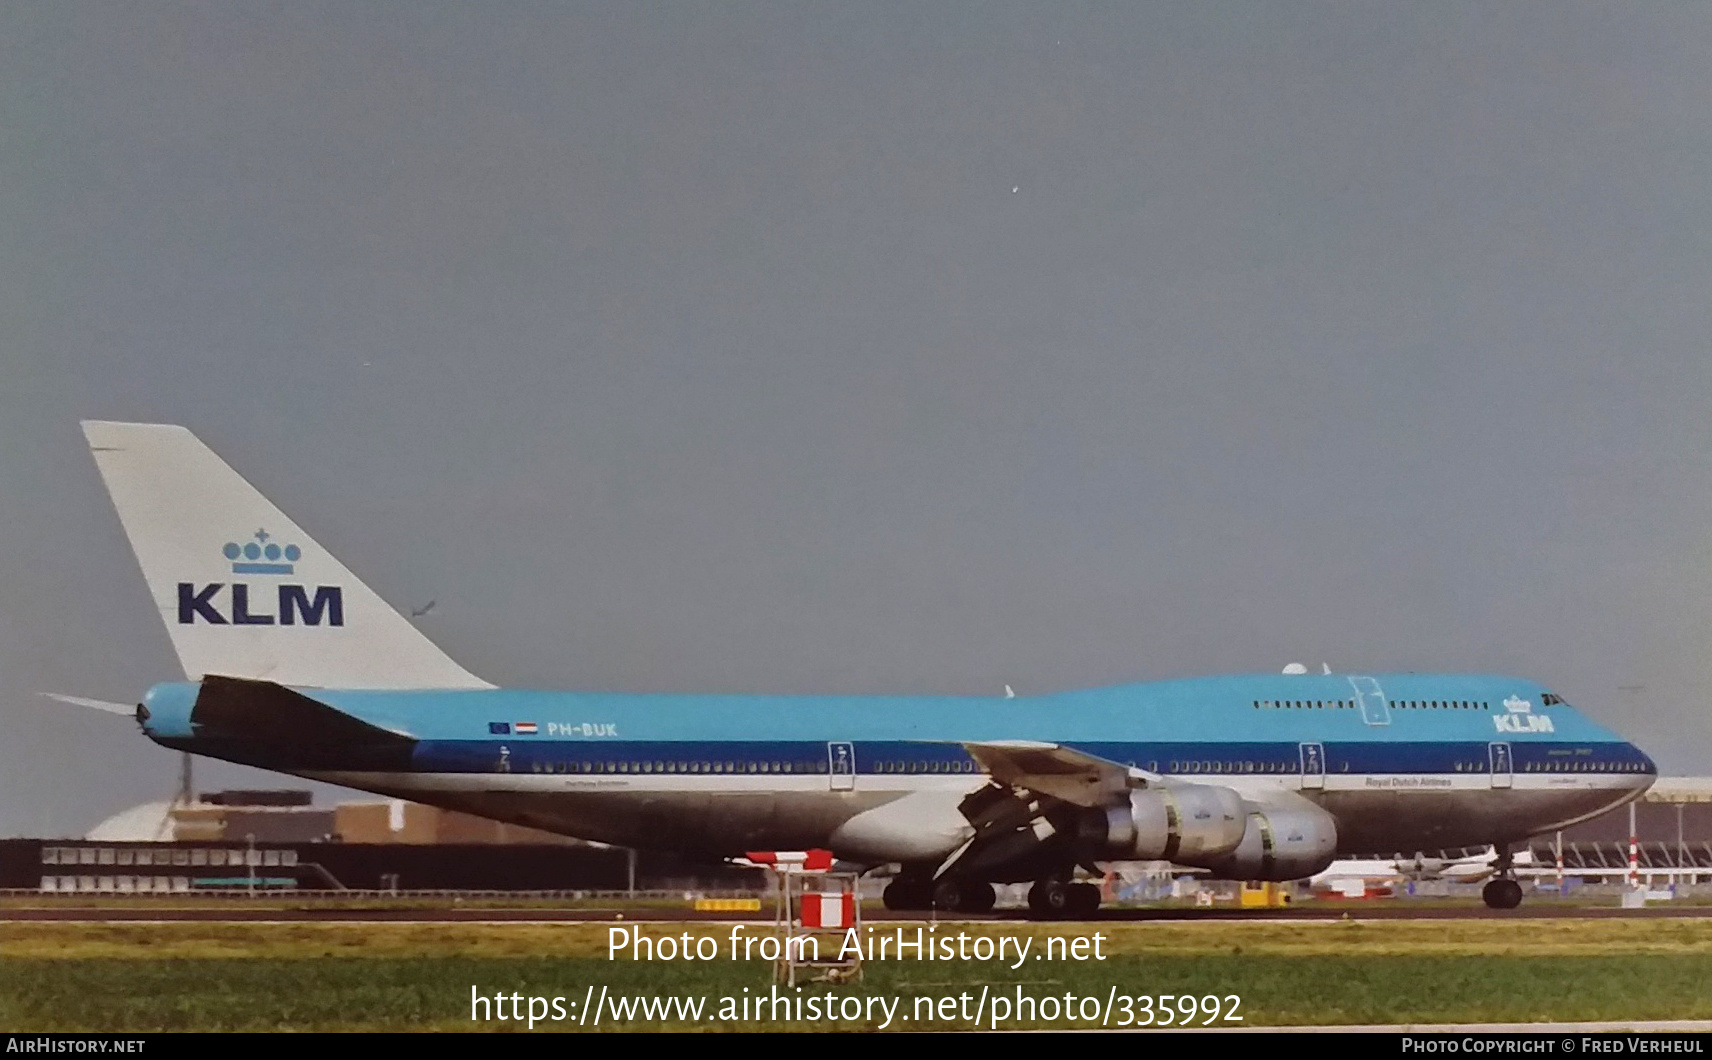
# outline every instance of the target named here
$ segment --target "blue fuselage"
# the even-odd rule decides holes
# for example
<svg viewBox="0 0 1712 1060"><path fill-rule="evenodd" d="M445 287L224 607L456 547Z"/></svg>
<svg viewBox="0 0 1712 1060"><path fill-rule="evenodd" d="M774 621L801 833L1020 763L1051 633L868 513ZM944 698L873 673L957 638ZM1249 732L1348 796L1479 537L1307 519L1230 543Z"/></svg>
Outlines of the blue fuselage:
<svg viewBox="0 0 1712 1060"><path fill-rule="evenodd" d="M990 740L1052 743L1151 774L1234 788L1248 798L1303 797L1337 818L1339 850L1364 853L1439 849L1513 841L1601 813L1644 792L1657 774L1649 756L1529 680L1502 676L1445 674L1263 675L1181 679L1031 696L764 695L493 691L296 691L397 739L391 753L341 761L337 746L302 751L260 741L210 739L192 717L201 685L166 683L148 692L146 733L170 746L598 840L640 846L671 846L726 856L759 847L837 846L842 823L888 802L929 791L958 799L988 782L964 744Z"/></svg>

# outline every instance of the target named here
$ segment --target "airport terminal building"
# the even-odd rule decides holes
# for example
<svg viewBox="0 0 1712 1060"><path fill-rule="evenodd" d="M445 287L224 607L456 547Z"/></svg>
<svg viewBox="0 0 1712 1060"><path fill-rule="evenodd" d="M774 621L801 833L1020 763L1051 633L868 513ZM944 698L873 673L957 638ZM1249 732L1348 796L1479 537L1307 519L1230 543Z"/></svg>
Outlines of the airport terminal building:
<svg viewBox="0 0 1712 1060"><path fill-rule="evenodd" d="M760 870L690 861L674 855L604 846L398 800L344 803L333 807L314 806L309 791L232 791L205 794L193 803L149 803L114 816L80 839L0 839L0 889L58 893L157 894L246 891L443 891L520 893L652 890L751 891L761 887Z"/></svg>
<svg viewBox="0 0 1712 1060"><path fill-rule="evenodd" d="M1712 777L1661 777L1633 807L1634 831L1631 835L1629 810L1621 809L1553 835L1535 837L1529 845L1535 865L1553 865L1560 861L1566 873L1628 869L1632 837L1637 865L1643 872L1698 871L1712 877Z"/></svg>

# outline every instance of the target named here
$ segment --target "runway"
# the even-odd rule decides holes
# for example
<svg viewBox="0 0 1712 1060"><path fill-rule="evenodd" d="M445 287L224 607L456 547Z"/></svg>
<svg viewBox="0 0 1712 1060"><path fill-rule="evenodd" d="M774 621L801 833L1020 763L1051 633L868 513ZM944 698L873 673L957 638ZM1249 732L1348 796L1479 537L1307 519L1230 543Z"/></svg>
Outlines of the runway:
<svg viewBox="0 0 1712 1060"><path fill-rule="evenodd" d="M266 923L297 922L382 923L561 923L625 921L631 923L715 923L771 921L770 912L746 916L666 907L500 908L412 907L318 908L313 904L250 906L236 899L230 907L148 905L58 908L50 905L0 909L0 922L209 922ZM1712 906L1655 904L1641 909L1542 903L1513 910L1490 910L1481 905L1413 907L1400 903L1355 906L1346 905L1276 909L1168 909L1108 910L1080 920L1057 920L1044 923L1095 923L1392 920L1520 920L1653 918L1712 919ZM864 909L864 921L940 921L1001 923L1030 921L1023 911L1000 911L992 915L933 918L926 914Z"/></svg>

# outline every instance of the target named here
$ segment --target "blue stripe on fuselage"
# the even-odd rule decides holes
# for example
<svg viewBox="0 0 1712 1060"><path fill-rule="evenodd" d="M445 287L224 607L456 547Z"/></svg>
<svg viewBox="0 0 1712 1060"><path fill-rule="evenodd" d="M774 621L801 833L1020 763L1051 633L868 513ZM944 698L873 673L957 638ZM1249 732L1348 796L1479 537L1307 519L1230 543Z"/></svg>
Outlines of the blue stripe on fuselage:
<svg viewBox="0 0 1712 1060"><path fill-rule="evenodd" d="M825 762L827 741L855 742L858 771L869 772L864 762L962 763L968 761L959 741L1032 740L1064 744L1104 757L1170 773L1169 762L1194 763L1193 772L1247 772L1240 762L1297 763L1298 744L1323 744L1328 772L1427 772L1486 771L1489 743L1510 744L1516 773L1547 761L1641 762L1640 772L1653 771L1645 756L1565 703L1545 707L1540 683L1506 676L1445 674L1375 674L1387 707L1381 712L1360 709L1352 683L1343 676L1260 674L1181 679L1030 696L769 695L468 690L388 691L301 689L303 693L389 730L407 732L420 740L417 769L493 769L499 746L506 746L513 771L528 770L528 762L666 762L665 751L643 753L642 745L675 745L699 751L673 756L672 761ZM196 684L159 685L149 693L151 735L187 737ZM1494 718L1550 718L1550 732L1506 732ZM537 734L493 738L488 726L496 721L537 723ZM1507 698L1528 704L1521 714L1503 706ZM774 744L791 747L789 754L758 753Z"/></svg>

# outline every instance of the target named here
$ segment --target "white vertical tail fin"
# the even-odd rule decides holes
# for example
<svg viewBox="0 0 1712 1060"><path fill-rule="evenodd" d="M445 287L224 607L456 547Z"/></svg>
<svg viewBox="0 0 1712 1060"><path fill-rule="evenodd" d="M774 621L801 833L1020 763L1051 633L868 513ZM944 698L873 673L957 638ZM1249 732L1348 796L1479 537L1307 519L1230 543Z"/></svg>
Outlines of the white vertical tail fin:
<svg viewBox="0 0 1712 1060"><path fill-rule="evenodd" d="M187 676L194 679L210 674L266 680L288 685L339 688L492 688L459 666L314 541L188 430L180 426L84 421L84 433Z"/></svg>

